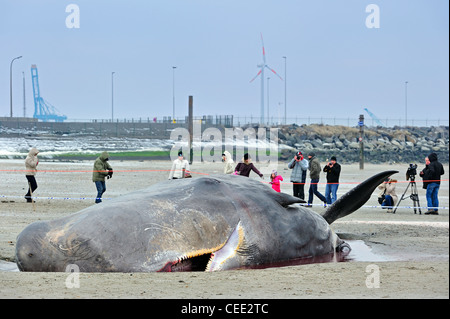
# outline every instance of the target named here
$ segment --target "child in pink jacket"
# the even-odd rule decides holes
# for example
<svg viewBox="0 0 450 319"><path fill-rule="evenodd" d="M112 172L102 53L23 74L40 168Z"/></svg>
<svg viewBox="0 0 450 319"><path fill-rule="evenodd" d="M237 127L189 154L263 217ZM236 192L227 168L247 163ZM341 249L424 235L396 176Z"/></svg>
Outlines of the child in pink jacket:
<svg viewBox="0 0 450 319"><path fill-rule="evenodd" d="M281 192L280 186L280 182L284 180L283 179L281 175L278 175L276 170L273 170L271 176L271 180L270 184L272 184L272 188L277 192Z"/></svg>

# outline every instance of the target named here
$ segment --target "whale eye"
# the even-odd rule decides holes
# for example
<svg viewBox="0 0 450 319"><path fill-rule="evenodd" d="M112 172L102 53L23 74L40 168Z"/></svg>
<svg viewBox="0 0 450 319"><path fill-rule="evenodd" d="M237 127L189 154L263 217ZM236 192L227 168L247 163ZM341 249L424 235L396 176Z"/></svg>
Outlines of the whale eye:
<svg viewBox="0 0 450 319"><path fill-rule="evenodd" d="M33 254L31 253L28 254L29 257L33 257Z"/></svg>

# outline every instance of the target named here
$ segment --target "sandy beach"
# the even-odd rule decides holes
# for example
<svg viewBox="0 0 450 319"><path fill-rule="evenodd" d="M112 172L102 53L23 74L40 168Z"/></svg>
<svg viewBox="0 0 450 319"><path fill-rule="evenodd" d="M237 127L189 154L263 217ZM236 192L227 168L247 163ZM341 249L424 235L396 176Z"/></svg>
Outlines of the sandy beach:
<svg viewBox="0 0 450 319"><path fill-rule="evenodd" d="M94 204L95 186L91 179L93 162L40 162L37 177L38 188L35 193L36 201L34 205L25 202L26 185L23 160L0 160L0 298L190 298L231 299L354 298L415 298L424 299L449 298L449 165L444 165L445 172L439 193L440 208L438 216L425 215L426 199L421 180L417 175L417 182L422 214L414 214L412 200L407 196L400 204L396 214L389 214L380 208L376 198L379 191L375 191L366 205L354 213L332 224L333 230L343 239L354 245L350 261L287 266L275 268L238 270L210 273L197 272L175 273L79 273L79 288L67 285L69 273L24 273L16 271L13 263L16 238L23 228L34 221L55 219L78 211ZM112 158L110 162L114 169L114 177L107 181L105 200L143 188L168 178L171 163L167 161L116 161ZM341 183L338 192L338 197L368 177L385 170L395 169L400 171L394 178L398 179L397 194L400 198L407 186L405 175L408 164L374 165L366 163L364 170L359 170L359 164L342 164ZM191 168L195 179L202 174L222 174L223 163L194 163ZM288 183L290 174L286 163L279 163L278 171L284 178L282 192L292 194L292 186ZM311 208L318 213L324 212L324 208L318 205ZM318 189L324 194L325 185L321 184ZM321 174L321 182L325 182L325 175ZM268 173L264 172L266 177L264 181L268 182ZM373 278L378 273L379 282Z"/></svg>

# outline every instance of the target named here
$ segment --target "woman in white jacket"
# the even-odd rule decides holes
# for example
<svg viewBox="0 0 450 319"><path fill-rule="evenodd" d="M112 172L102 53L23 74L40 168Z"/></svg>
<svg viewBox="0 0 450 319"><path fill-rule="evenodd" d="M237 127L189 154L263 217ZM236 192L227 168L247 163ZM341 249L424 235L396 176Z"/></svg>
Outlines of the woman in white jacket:
<svg viewBox="0 0 450 319"><path fill-rule="evenodd" d="M179 179L187 177L191 177L190 174L190 168L189 163L186 159L185 161L182 153L181 150L178 154L178 158L177 159L173 161L173 163L169 176L169 180L174 179ZM183 176L183 174L184 173L187 175Z"/></svg>
<svg viewBox="0 0 450 319"><path fill-rule="evenodd" d="M25 198L29 203L33 202L32 197L33 192L38 188L37 183L35 177L37 170L37 166L39 162L37 156L39 152L36 148L33 147L29 152L28 156L26 158L25 162L26 172L26 176L28 183L28 191L26 195L25 194Z"/></svg>
<svg viewBox="0 0 450 319"><path fill-rule="evenodd" d="M234 166L235 168L234 162L231 155L228 151L224 151L224 152L222 155L222 160L225 164L224 170L224 174L232 174L234 171Z"/></svg>
<svg viewBox="0 0 450 319"><path fill-rule="evenodd" d="M387 213L392 213L393 207L396 205L398 198L395 191L397 180L393 179L387 179L387 180L378 186L378 187L381 191L378 198L382 198L384 196L383 200L381 204L382 208L387 208Z"/></svg>

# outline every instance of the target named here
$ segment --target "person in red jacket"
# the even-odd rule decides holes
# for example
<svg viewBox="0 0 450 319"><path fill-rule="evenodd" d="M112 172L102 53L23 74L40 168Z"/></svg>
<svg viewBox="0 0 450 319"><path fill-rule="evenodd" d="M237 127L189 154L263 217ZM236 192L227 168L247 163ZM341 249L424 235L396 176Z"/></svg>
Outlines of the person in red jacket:
<svg viewBox="0 0 450 319"><path fill-rule="evenodd" d="M278 175L276 170L273 170L271 174L271 180L270 184L272 184L272 188L277 192L281 192L281 183L279 182L283 181L283 177L280 175Z"/></svg>

